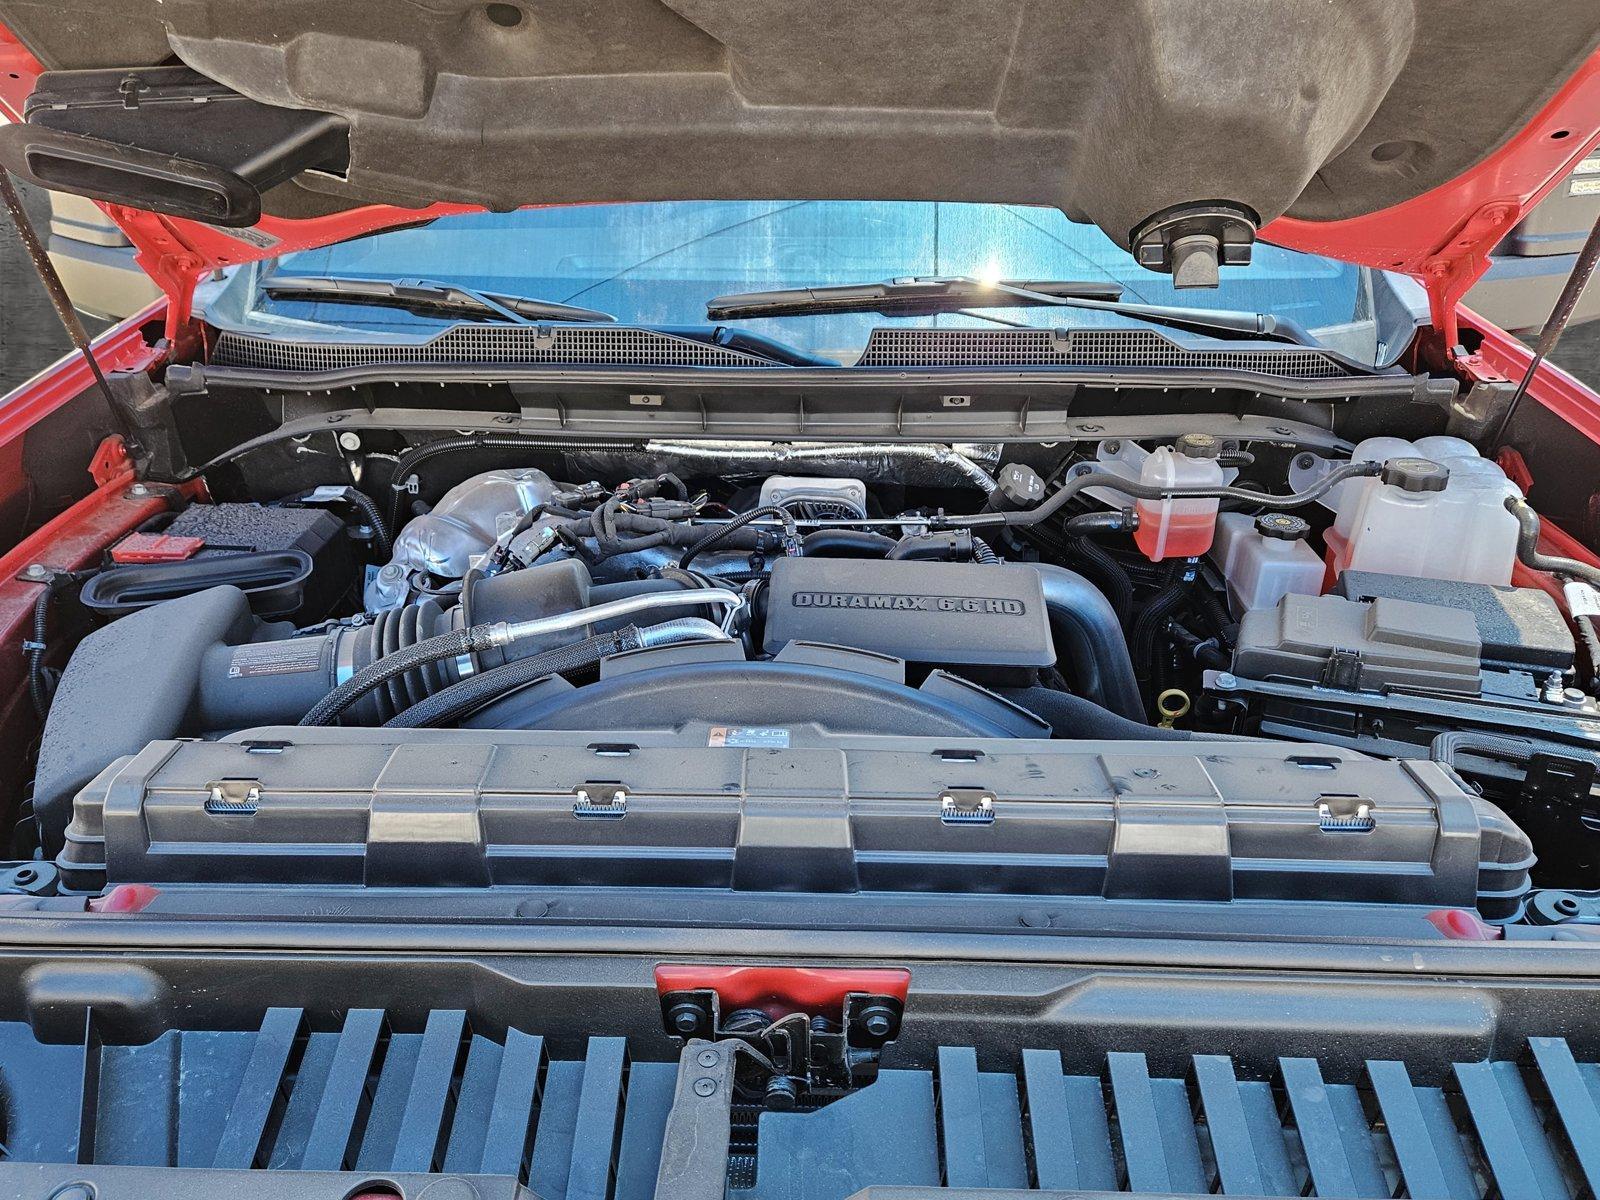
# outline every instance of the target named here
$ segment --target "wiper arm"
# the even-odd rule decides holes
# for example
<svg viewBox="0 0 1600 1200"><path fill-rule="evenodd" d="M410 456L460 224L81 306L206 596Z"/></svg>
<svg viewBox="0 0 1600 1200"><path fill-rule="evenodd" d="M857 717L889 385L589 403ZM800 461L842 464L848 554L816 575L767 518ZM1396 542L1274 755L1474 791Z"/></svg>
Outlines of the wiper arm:
<svg viewBox="0 0 1600 1200"><path fill-rule="evenodd" d="M617 317L602 311L528 297L477 290L463 285L422 279L395 280L306 276L270 276L260 284L263 292L276 298L316 300L395 307L422 313L466 314L495 317L517 325L540 321L563 321L593 323L614 323Z"/></svg>
<svg viewBox="0 0 1600 1200"><path fill-rule="evenodd" d="M1194 309L1121 302L1122 287L1115 283L1059 281L982 281L965 277L910 277L876 283L747 293L718 297L708 302L707 315L712 320L864 312L892 316L925 315L975 308L1030 307L1061 307L1106 312L1219 338L1280 340L1313 347L1320 343L1296 321L1267 314L1225 310Z"/></svg>

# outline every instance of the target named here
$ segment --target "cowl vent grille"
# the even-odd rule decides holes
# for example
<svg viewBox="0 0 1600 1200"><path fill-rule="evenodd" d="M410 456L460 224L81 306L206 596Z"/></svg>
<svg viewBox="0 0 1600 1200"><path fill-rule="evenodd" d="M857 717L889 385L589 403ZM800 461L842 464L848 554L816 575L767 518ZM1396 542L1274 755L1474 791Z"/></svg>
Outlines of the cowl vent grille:
<svg viewBox="0 0 1600 1200"><path fill-rule="evenodd" d="M1196 1196L1429 1198L1433 1200L1563 1200L1594 1195L1600 1178L1600 1070L1557 1037L1508 1044L1500 1060L1459 1062L1422 1052L1407 1061L1126 1052L1044 1048L1004 1054L955 1045L932 1049L918 1066L887 1065L869 1085L820 1107L762 1112L741 1100L733 1106L728 1180L733 1200L842 1200L866 1186L1026 1189ZM265 1172L357 1171L381 1178L452 1174L509 1177L554 1200L651 1200L679 1068L658 1038L635 1060L624 1037L552 1038L513 1029L479 1028L459 1009L404 1016L358 1007L336 1017L277 1007L246 1029L170 1030L138 1045L103 1042L94 1016L78 1044L39 1041L25 1021L0 1021L0 1083L6 1092L0 1192L14 1163L120 1164ZM418 1195L426 1180L412 1180L404 1194Z"/></svg>
<svg viewBox="0 0 1600 1200"><path fill-rule="evenodd" d="M363 366L444 363L511 365L557 364L601 366L624 365L712 367L769 367L777 364L767 359L691 339L640 328L617 326L581 327L558 326L458 325L421 344L310 342L224 331L217 339L210 361L215 365L311 373Z"/></svg>
<svg viewBox="0 0 1600 1200"><path fill-rule="evenodd" d="M858 364L865 367L993 366L1168 367L1245 371L1305 379L1337 378L1351 374L1337 359L1311 348L1244 350L1193 350L1178 344L1150 329L1000 329L996 330L881 328L874 331Z"/></svg>

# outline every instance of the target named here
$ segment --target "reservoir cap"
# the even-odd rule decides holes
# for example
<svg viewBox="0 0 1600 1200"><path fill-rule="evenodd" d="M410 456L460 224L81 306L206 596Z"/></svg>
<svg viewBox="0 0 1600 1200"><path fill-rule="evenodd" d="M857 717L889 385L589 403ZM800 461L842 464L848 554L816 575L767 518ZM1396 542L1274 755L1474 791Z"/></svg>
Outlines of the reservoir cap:
<svg viewBox="0 0 1600 1200"><path fill-rule="evenodd" d="M1398 486L1402 491L1413 493L1439 492L1446 489L1450 476L1448 469L1430 460L1418 457L1402 457L1387 460L1384 464L1381 480L1384 484Z"/></svg>
<svg viewBox="0 0 1600 1200"><path fill-rule="evenodd" d="M1309 523L1301 518L1287 512L1270 512L1259 515L1255 521L1255 528L1263 537L1292 541L1301 540L1308 535L1310 528Z"/></svg>
<svg viewBox="0 0 1600 1200"><path fill-rule="evenodd" d="M1204 433L1188 433L1180 436L1175 440L1175 449L1187 457L1199 459L1213 459L1219 456L1221 449L1218 439L1212 435Z"/></svg>

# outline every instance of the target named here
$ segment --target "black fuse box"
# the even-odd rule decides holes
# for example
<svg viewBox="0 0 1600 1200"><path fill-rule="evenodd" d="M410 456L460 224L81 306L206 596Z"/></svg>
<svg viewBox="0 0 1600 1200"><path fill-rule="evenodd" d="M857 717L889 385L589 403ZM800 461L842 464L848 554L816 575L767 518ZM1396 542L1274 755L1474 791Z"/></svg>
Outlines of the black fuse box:
<svg viewBox="0 0 1600 1200"><path fill-rule="evenodd" d="M1531 671L1564 671L1574 666L1575 640L1554 598L1538 589L1420 578L1375 572L1347 571L1340 575L1333 593L1353 600L1364 601L1385 597L1471 612L1476 620L1484 664Z"/></svg>

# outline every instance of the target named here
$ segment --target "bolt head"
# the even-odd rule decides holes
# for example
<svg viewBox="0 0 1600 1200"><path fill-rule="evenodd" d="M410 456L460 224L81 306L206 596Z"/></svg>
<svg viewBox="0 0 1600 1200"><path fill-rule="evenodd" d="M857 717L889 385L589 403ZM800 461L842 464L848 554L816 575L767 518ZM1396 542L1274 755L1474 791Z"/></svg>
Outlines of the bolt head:
<svg viewBox="0 0 1600 1200"><path fill-rule="evenodd" d="M870 1035L876 1037L887 1036L892 1028L892 1022L887 1013L875 1012L867 1015L863 1020L863 1026Z"/></svg>
<svg viewBox="0 0 1600 1200"><path fill-rule="evenodd" d="M697 1057L697 1063L703 1067L711 1068L717 1065L720 1060L718 1053L714 1050L710 1049L705 1049L700 1052Z"/></svg>
<svg viewBox="0 0 1600 1200"><path fill-rule="evenodd" d="M44 579L50 576L50 569L43 564L39 563L29 564L23 573L26 578L33 579Z"/></svg>
<svg viewBox="0 0 1600 1200"><path fill-rule="evenodd" d="M702 1097L711 1097L717 1090L717 1080L702 1077L694 1081L693 1088L695 1095Z"/></svg>
<svg viewBox="0 0 1600 1200"><path fill-rule="evenodd" d="M686 1036L698 1032L705 1018L697 1005L690 1003L681 1003L673 1006L668 1014L668 1020L673 1030L681 1035Z"/></svg>
<svg viewBox="0 0 1600 1200"><path fill-rule="evenodd" d="M145 497L150 495L151 491L149 487L142 483L135 483L130 488L128 494L133 497Z"/></svg>

